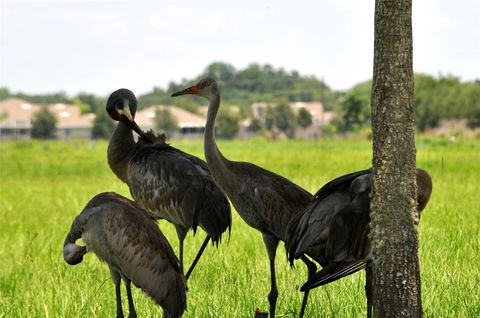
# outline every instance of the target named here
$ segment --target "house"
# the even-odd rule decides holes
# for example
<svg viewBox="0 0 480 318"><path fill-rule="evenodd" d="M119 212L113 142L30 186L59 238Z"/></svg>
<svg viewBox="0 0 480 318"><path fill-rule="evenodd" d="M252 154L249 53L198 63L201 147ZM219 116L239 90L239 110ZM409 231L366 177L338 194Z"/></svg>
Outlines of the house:
<svg viewBox="0 0 480 318"><path fill-rule="evenodd" d="M331 111L325 111L322 102L294 102L289 104L296 115L302 108L307 110L310 114L312 118L312 127L319 127L327 124L331 122L335 115L335 113Z"/></svg>
<svg viewBox="0 0 480 318"><path fill-rule="evenodd" d="M146 130L150 129L157 130L155 127L155 113L156 109L168 109L172 116L176 120L180 130L178 134L182 136L195 137L202 137L206 121L204 117L187 111L181 108L173 106L157 105L156 106L152 106L142 110L138 111L135 117L135 121L142 129Z"/></svg>
<svg viewBox="0 0 480 318"><path fill-rule="evenodd" d="M34 113L39 110L39 105L29 103L23 100L15 98L10 98L0 102L0 139L30 139L31 123L31 119Z"/></svg>
<svg viewBox="0 0 480 318"><path fill-rule="evenodd" d="M266 113L268 107L272 107L275 105L274 104L262 102L256 102L251 105L251 109L252 117L255 118L259 119L263 121L265 119Z"/></svg>
<svg viewBox="0 0 480 318"><path fill-rule="evenodd" d="M55 115L58 121L57 124L57 129L56 136L60 139L87 139L91 137L91 131L93 127L93 122L95 118L95 114L89 113L82 116L80 108L78 105L54 104L49 106L49 110Z"/></svg>
<svg viewBox="0 0 480 318"><path fill-rule="evenodd" d="M294 113L297 114L301 108L305 108L309 112L312 117L312 127L318 127L330 123L335 116L335 113L331 111L325 111L322 102L291 102L290 106ZM266 112L268 107L274 107L277 105L263 102L252 103L251 107L252 117L263 120L265 119Z"/></svg>
<svg viewBox="0 0 480 318"><path fill-rule="evenodd" d="M29 139L31 135L31 122L34 115L41 107L41 105L30 103L24 100L15 98L11 98L0 102L0 139L4 140L9 139ZM78 105L55 104L48 105L49 110L57 119L57 128L55 136L60 139L89 139L91 136L91 132L95 115L91 114L82 115ZM194 114L178 107L158 105L137 112L135 120L139 126L146 130L151 129L156 130L154 118L156 109L168 109L176 120L180 130L178 136L198 137L202 136L206 120L203 116Z"/></svg>
<svg viewBox="0 0 480 318"><path fill-rule="evenodd" d="M303 108L307 110L310 114L312 118L312 125L304 130L302 132L302 136L310 138L319 138L321 130L320 128L325 125L330 123L333 119L337 113L330 111L325 111L324 106L321 102L293 102L288 105L296 115ZM275 107L275 104L262 102L252 103L251 108L252 118L256 118L264 122L267 110L270 107Z"/></svg>
<svg viewBox="0 0 480 318"><path fill-rule="evenodd" d="M24 100L16 98L10 98L0 102L0 139L29 139L31 135L31 122L34 115L41 107L41 105L28 102ZM78 105L53 104L48 106L49 111L57 118L57 129L55 133L56 137L60 139L75 139L90 138L91 130L93 126L94 114L90 114L82 115Z"/></svg>

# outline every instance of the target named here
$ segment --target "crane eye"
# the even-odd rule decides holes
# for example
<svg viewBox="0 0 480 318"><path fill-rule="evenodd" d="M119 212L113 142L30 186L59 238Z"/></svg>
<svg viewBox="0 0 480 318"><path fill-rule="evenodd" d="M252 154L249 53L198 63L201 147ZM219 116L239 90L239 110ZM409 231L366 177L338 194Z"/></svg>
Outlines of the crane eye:
<svg viewBox="0 0 480 318"><path fill-rule="evenodd" d="M110 110L112 111L108 111L109 116L114 120L117 121L121 121L122 117L121 119L122 115L116 110Z"/></svg>

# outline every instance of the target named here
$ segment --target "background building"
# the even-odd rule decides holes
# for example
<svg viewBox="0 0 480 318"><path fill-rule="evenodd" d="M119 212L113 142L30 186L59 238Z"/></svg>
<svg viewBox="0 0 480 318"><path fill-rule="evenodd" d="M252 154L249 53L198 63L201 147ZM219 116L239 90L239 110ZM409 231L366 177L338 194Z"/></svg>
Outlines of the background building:
<svg viewBox="0 0 480 318"><path fill-rule="evenodd" d="M21 99L14 98L10 98L0 102L0 139L30 139L32 126L31 122L34 115L41 108L41 104L33 104ZM57 120L55 136L60 139L85 139L90 138L95 114L88 114L82 115L78 105L53 104L48 106L48 110L55 116Z"/></svg>

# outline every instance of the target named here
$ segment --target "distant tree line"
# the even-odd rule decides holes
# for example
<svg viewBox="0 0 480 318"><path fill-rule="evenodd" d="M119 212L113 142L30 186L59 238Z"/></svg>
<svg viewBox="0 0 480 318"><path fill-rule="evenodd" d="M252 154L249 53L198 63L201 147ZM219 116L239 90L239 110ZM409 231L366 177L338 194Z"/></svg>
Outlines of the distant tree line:
<svg viewBox="0 0 480 318"><path fill-rule="evenodd" d="M441 120L462 119L466 119L469 127L472 128L480 127L480 81L466 82L461 82L459 78L452 76L442 76L436 77L424 74L415 74L415 81L414 104L416 112L416 122L417 128L421 131L439 126ZM371 80L357 85L350 90L344 93L340 98L338 111L340 115L334 123L340 132L356 131L365 127L370 127L370 106Z"/></svg>
<svg viewBox="0 0 480 318"><path fill-rule="evenodd" d="M219 114L218 122L220 134L228 138L238 131L238 120L251 116L251 104L255 102L265 102L279 106L268 110L265 124L256 120L251 121L250 131L257 132L264 130L277 129L290 136L296 127L308 128L310 119L306 117L305 110L293 117L285 107L288 103L296 101L321 101L327 110L334 110L339 114L332 124L325 127L325 131L345 133L358 131L370 127L370 103L371 81L363 82L346 91L333 91L322 81L312 76L302 76L296 71L286 71L281 68L277 69L269 65L252 64L243 69L238 70L228 63L216 62L206 67L204 71L193 79L184 79L178 83L171 81L166 89L155 87L149 93L139 96L139 110L154 105L168 105L173 104L197 114L199 105L205 105L204 101L198 98L178 99L172 100L170 93L192 84L202 78L209 77L218 81L222 91L222 106L225 108L231 105L239 106L239 114ZM442 119L466 119L470 127L480 127L480 81L464 82L453 76L432 76L418 73L415 77L415 101L417 127L421 130L437 127ZM9 97L21 98L33 103L47 104L52 103L71 103L79 105L84 113L93 112L97 114L96 127L93 135L100 137L109 136L111 129L111 121L105 113L106 97L84 92L70 98L63 92L41 95L30 95L22 93L12 93L6 88L0 88L0 101ZM171 125L167 122L156 126L167 125L166 129L171 129Z"/></svg>

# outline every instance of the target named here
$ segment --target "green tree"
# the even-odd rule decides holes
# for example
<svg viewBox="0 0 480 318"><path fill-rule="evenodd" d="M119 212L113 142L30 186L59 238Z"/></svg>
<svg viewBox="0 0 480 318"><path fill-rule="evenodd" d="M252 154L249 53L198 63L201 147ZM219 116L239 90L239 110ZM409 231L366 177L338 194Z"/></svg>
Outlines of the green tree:
<svg viewBox="0 0 480 318"><path fill-rule="evenodd" d="M421 74L415 75L415 92L414 99L416 114L416 119L417 127L422 131L426 129L435 127L439 124L440 118L440 109L443 108L441 104L443 103L443 92L438 90L438 81L431 76Z"/></svg>
<svg viewBox="0 0 480 318"><path fill-rule="evenodd" d="M79 106L81 114L91 113L92 111L90 106L82 101L78 98L73 98L72 101L73 104Z"/></svg>
<svg viewBox="0 0 480 318"><path fill-rule="evenodd" d="M312 117L310 113L307 109L303 108L300 108L297 119L298 123L298 125L304 129L312 125Z"/></svg>
<svg viewBox="0 0 480 318"><path fill-rule="evenodd" d="M442 119L467 119L469 127L476 127L480 125L480 86L478 82L470 82L462 83L458 78L451 76L441 76L438 78L423 74L417 74L415 77L415 99L417 126L421 130L438 126Z"/></svg>
<svg viewBox="0 0 480 318"><path fill-rule="evenodd" d="M285 133L289 138L293 138L296 126L296 117L291 108L286 102L282 102L277 106L271 107L267 107L265 118L265 124L267 129L271 130L275 134L277 129Z"/></svg>
<svg viewBox="0 0 480 318"><path fill-rule="evenodd" d="M219 138L230 139L234 138L238 132L239 128L239 117L235 114L224 112L218 115L216 122L216 134Z"/></svg>
<svg viewBox="0 0 480 318"><path fill-rule="evenodd" d="M109 139L112 134L115 127L115 124L113 120L111 120L107 113L104 111L99 111L96 115L95 120L94 118L93 126L91 134L93 139Z"/></svg>
<svg viewBox="0 0 480 318"><path fill-rule="evenodd" d="M347 96L343 103L342 102L343 114L341 120L339 121L340 127L340 131L344 132L355 131L366 126L370 125L370 112L369 101L361 95L355 92L350 92Z"/></svg>
<svg viewBox="0 0 480 318"><path fill-rule="evenodd" d="M173 117L169 109L167 108L163 108L157 107L155 110L155 127L159 130L163 132L167 135L170 136L174 133L178 131L179 127L178 128L178 123L175 117Z"/></svg>
<svg viewBox="0 0 480 318"><path fill-rule="evenodd" d="M81 92L83 93L76 94L78 95L74 98L72 100L73 103L78 104L87 105L89 110L84 106L83 105L82 112L87 112L98 113L102 111L104 112L105 110L106 99L101 97L95 96L97 95Z"/></svg>
<svg viewBox="0 0 480 318"><path fill-rule="evenodd" d="M9 92L8 88L2 87L0 87L0 101L6 99L10 97L11 95L10 90Z"/></svg>
<svg viewBox="0 0 480 318"><path fill-rule="evenodd" d="M203 73L203 77L208 77L216 80L222 82L229 82L233 80L235 76L236 71L234 67L230 64L228 64L221 62L216 62L212 63L205 69Z"/></svg>
<svg viewBox="0 0 480 318"><path fill-rule="evenodd" d="M248 128L249 131L255 133L261 132L261 131L263 128L262 122L257 118L252 118L250 124Z"/></svg>
<svg viewBox="0 0 480 318"><path fill-rule="evenodd" d="M462 95L461 101L465 109L465 116L468 120L468 125L472 128L480 127L480 81L472 82L467 84Z"/></svg>
<svg viewBox="0 0 480 318"><path fill-rule="evenodd" d="M57 121L55 115L50 112L47 106L43 105L39 111L34 114L31 122L32 126L31 134L32 138L39 139L50 139L55 137L55 133Z"/></svg>

